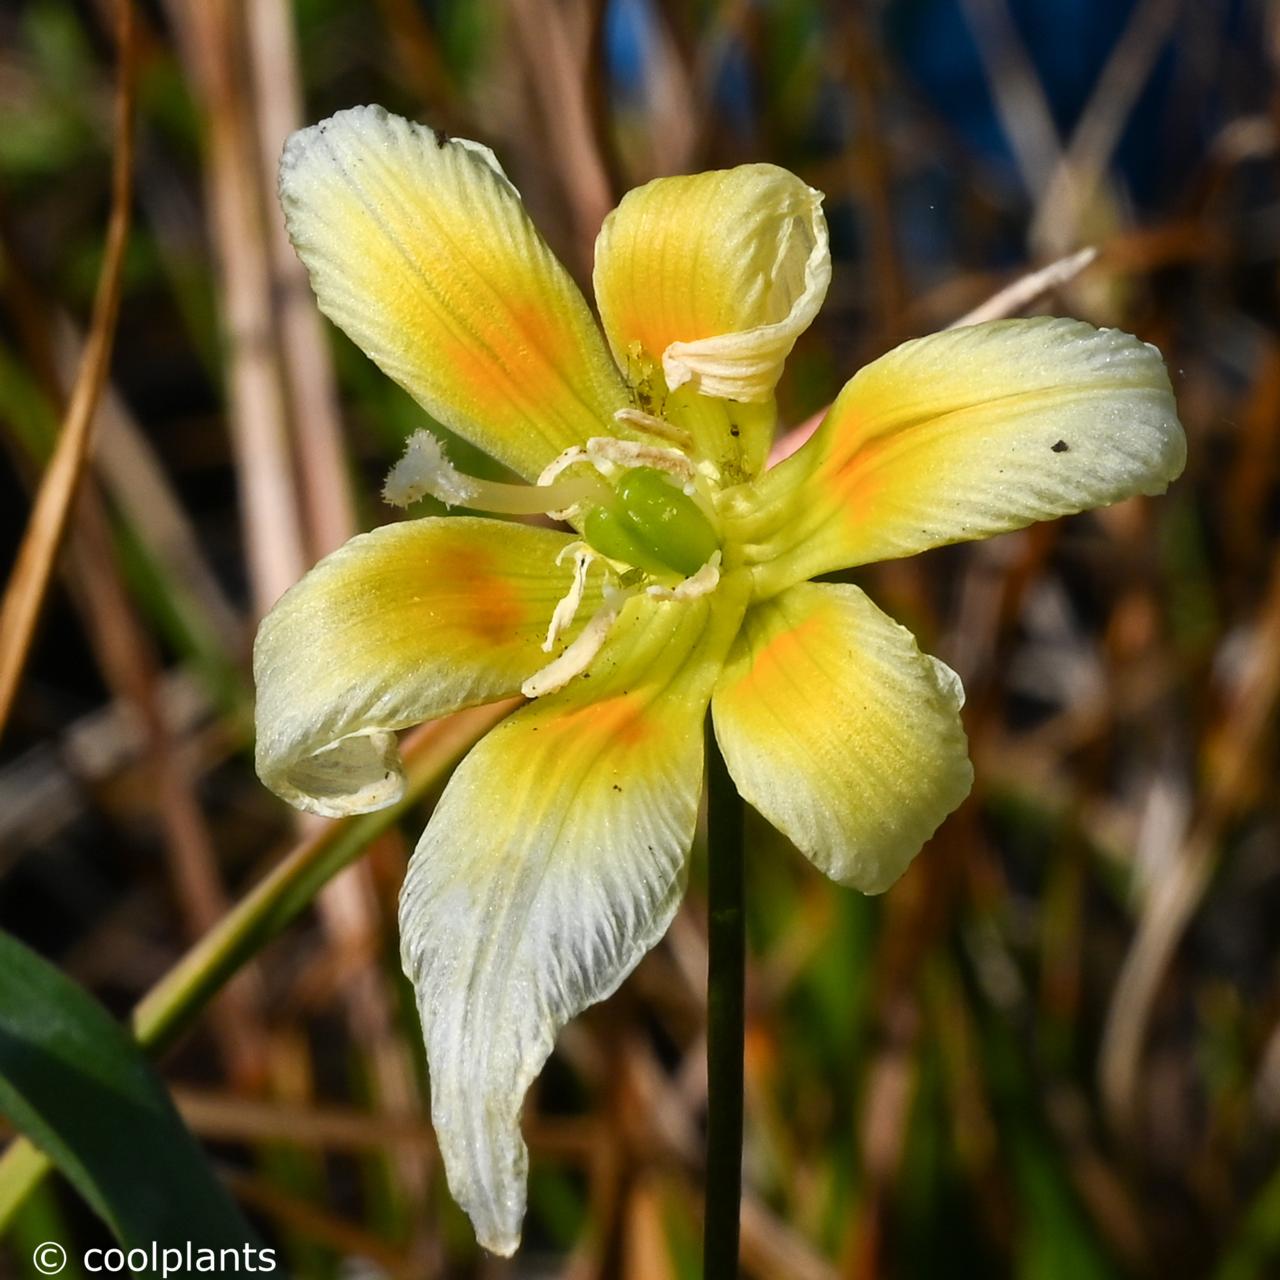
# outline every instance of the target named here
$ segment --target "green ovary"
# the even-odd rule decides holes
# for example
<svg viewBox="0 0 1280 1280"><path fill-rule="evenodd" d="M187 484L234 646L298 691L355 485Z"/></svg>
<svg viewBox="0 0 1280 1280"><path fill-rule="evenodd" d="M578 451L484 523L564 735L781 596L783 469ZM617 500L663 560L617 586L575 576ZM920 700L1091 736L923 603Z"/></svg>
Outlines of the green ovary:
<svg viewBox="0 0 1280 1280"><path fill-rule="evenodd" d="M717 534L700 507L663 472L654 468L640 467L629 470L617 485L615 504L594 509L584 518L583 533L591 547L610 559L621 561L652 574L691 576L707 563L719 545Z"/></svg>

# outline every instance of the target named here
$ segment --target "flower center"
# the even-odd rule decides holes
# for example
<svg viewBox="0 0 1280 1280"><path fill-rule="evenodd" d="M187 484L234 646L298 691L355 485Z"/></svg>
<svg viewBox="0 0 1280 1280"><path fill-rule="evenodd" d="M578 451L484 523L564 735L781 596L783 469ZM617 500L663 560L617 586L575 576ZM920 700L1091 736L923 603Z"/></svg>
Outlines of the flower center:
<svg viewBox="0 0 1280 1280"><path fill-rule="evenodd" d="M386 500L403 507L429 494L448 505L464 505L496 513L519 514L547 513L562 518L579 511L585 542L599 555L667 581L692 577L711 560L721 541L704 507L697 501L693 468L681 451L608 438L592 439L585 449L572 447L546 469L536 485L512 484L484 480L458 472L448 460L439 441L427 431L418 431L410 438L404 455L392 470L383 489Z"/></svg>
<svg viewBox="0 0 1280 1280"><path fill-rule="evenodd" d="M576 512L585 540L565 545L556 563L571 553L575 564L569 589L551 614L543 650L549 654L575 621L586 590L587 576L593 563L601 564L605 575L600 606L570 644L522 683L521 690L530 699L554 692L585 671L599 651L628 600L641 593L662 601L688 601L714 592L721 578L720 537L699 489L696 468L680 449L609 437L593 438L584 447L572 446L544 470L535 486L487 481L458 472L448 460L440 442L427 431L417 431L386 480L384 498L403 507L428 494L445 503L505 514L546 513L565 520Z"/></svg>
<svg viewBox="0 0 1280 1280"><path fill-rule="evenodd" d="M627 469L616 484L613 502L591 507L585 515L582 528L587 543L602 555L656 575L690 577L707 563L720 546L716 531L698 504L673 482L669 474L650 466Z"/></svg>

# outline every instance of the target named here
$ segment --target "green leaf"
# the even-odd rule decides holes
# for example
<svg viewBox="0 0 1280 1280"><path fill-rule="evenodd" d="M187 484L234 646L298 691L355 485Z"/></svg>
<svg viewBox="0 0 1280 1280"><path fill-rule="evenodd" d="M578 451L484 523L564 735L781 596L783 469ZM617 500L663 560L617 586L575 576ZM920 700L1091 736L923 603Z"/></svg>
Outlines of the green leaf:
<svg viewBox="0 0 1280 1280"><path fill-rule="evenodd" d="M183 1244L210 1248L256 1246L256 1237L214 1175L198 1143L183 1124L163 1084L124 1029L79 986L7 934L0 932L0 1112L47 1153L126 1247Z"/></svg>

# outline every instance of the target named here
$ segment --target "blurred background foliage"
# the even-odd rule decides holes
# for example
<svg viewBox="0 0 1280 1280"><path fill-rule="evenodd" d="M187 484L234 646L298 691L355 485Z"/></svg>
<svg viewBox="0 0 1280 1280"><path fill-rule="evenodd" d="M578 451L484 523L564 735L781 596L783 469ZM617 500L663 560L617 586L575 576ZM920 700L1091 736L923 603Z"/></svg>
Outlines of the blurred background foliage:
<svg viewBox="0 0 1280 1280"><path fill-rule="evenodd" d="M382 473L424 415L318 317L273 205L273 165L288 131L343 106L372 101L494 146L552 244L584 283L598 222L623 190L656 175L762 159L786 165L826 193L836 271L826 308L796 350L780 391L784 425L821 410L855 368L904 338L943 326L1031 267L1094 243L1098 261L1038 307L1136 331L1166 353L1190 441L1190 467L1168 496L858 573L858 581L965 677L976 791L886 897L868 901L826 883L758 819L749 824L750 941L744 1273L754 1277L1216 1277L1280 1275L1280 844L1274 725L1280 682L1280 9L1261 0L152 0L139 4L137 157L122 309L86 481L0 757L0 925L48 956L122 1017L292 846L320 837L261 788L252 772L247 657L256 617L310 564L356 529L393 518L376 500ZM446 1192L427 1120L419 1034L398 968L393 906L406 859L441 780L436 767L397 823L341 836L364 854L227 986L159 1062L181 1111L258 1227L297 1277L554 1276L661 1280L698 1275L705 950L698 856L688 904L668 937L615 997L568 1028L526 1112L534 1165L524 1252L510 1265L482 1257ZM0 16L0 541L16 548L84 341L110 204L114 48L111 0L7 0ZM105 1232L64 1184L48 1181L9 1219L0 1267L27 1276L33 1242L107 1243Z"/></svg>

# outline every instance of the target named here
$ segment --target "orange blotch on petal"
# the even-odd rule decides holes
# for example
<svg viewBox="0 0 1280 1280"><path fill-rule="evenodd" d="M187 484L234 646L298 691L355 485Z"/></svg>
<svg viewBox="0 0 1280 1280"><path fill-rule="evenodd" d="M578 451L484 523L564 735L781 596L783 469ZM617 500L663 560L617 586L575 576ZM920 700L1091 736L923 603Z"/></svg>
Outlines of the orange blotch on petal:
<svg viewBox="0 0 1280 1280"><path fill-rule="evenodd" d="M505 309L473 314L474 332L438 338L442 359L474 403L508 411L512 403L531 401L553 401L573 392L565 383L565 374L583 365L581 353L566 348L564 328L542 306L514 304Z"/></svg>
<svg viewBox="0 0 1280 1280"><path fill-rule="evenodd" d="M453 604L453 617L459 630L468 636L486 644L496 645L510 642L518 629L528 620L528 610L511 583L497 572L493 555L485 549L466 542L439 548L431 558L431 571L444 581L456 585L458 594Z"/></svg>
<svg viewBox="0 0 1280 1280"><path fill-rule="evenodd" d="M650 736L654 727L643 705L633 694L622 694L567 711L548 723L547 729L572 739L579 749L587 749L591 746L616 745L630 747L640 744Z"/></svg>
<svg viewBox="0 0 1280 1280"><path fill-rule="evenodd" d="M617 327L619 331L628 335L633 343L638 342L644 358L659 366L664 353L673 342L689 342L717 336L724 328L723 323L717 323L713 318L696 315L689 309L678 317L659 314L652 308L644 310L636 309L626 313Z"/></svg>
<svg viewBox="0 0 1280 1280"><path fill-rule="evenodd" d="M868 441L849 454L834 453L820 468L817 479L828 488L833 502L847 520L854 523L866 518L869 509L885 488L887 479L893 471L885 465L904 447L901 438L894 435Z"/></svg>
<svg viewBox="0 0 1280 1280"><path fill-rule="evenodd" d="M739 685L739 690L751 689L758 694L777 684L795 680L797 668L812 664L806 653L812 643L826 627L826 619L814 613L795 626L772 637L755 653L749 670Z"/></svg>

